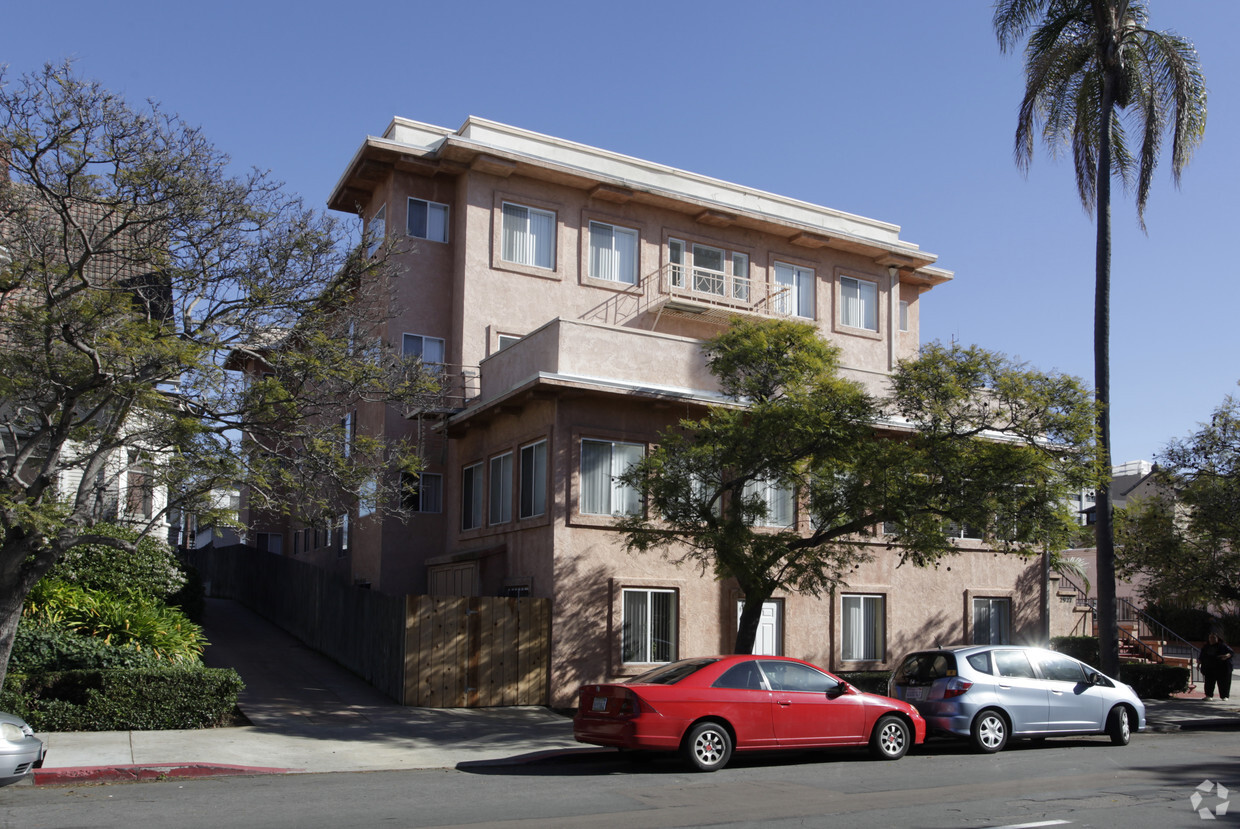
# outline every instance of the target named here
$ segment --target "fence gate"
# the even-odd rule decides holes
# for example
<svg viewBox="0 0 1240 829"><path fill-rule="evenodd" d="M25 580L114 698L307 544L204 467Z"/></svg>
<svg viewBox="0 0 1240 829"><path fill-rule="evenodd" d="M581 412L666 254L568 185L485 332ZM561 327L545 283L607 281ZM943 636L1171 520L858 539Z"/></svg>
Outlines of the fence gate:
<svg viewBox="0 0 1240 829"><path fill-rule="evenodd" d="M550 632L550 599L539 598L466 597L460 596L407 596L404 705L443 708L549 704Z"/></svg>

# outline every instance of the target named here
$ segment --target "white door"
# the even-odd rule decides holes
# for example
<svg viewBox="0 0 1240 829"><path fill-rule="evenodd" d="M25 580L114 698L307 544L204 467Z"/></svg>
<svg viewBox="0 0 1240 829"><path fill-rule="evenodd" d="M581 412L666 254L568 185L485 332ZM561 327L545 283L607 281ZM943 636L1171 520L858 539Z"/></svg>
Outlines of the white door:
<svg viewBox="0 0 1240 829"><path fill-rule="evenodd" d="M752 653L756 655L782 655L782 602L777 600L770 600L763 604L762 611ZM737 607L738 624L744 605L744 601L739 601Z"/></svg>

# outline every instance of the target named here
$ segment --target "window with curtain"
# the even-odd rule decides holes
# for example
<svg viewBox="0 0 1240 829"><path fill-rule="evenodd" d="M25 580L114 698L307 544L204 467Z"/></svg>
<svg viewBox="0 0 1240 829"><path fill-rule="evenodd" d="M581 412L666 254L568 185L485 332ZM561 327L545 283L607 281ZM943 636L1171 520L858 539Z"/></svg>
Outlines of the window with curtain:
<svg viewBox="0 0 1240 829"><path fill-rule="evenodd" d="M554 269L556 218L552 212L504 202L502 206L502 245L501 258L508 262L548 269Z"/></svg>
<svg viewBox="0 0 1240 829"><path fill-rule="evenodd" d="M782 314L810 319L814 319L814 270L785 263L776 262L774 268L776 285L781 289L776 298L776 310Z"/></svg>
<svg viewBox="0 0 1240 829"><path fill-rule="evenodd" d="M442 494L443 486L441 474L424 472L416 475L401 472L402 502L405 509L413 512L434 513L442 513Z"/></svg>
<svg viewBox="0 0 1240 829"><path fill-rule="evenodd" d="M512 518L513 453L509 452L490 459L489 524L494 525L510 522Z"/></svg>
<svg viewBox="0 0 1240 829"><path fill-rule="evenodd" d="M676 658L677 620L677 596L674 590L642 589L623 589L622 594L622 661L637 663L670 662Z"/></svg>
<svg viewBox="0 0 1240 829"><path fill-rule="evenodd" d="M1010 644L1010 600L1006 598L997 598L983 597L973 599L973 644Z"/></svg>
<svg viewBox="0 0 1240 829"><path fill-rule="evenodd" d="M483 466L480 462L464 468L462 478L461 526L462 530L470 530L480 528L482 523L483 481Z"/></svg>
<svg viewBox="0 0 1240 829"><path fill-rule="evenodd" d="M636 285L637 275L638 231L599 222L591 221L589 225L589 273L591 277Z"/></svg>
<svg viewBox="0 0 1240 829"><path fill-rule="evenodd" d="M520 453L520 518L524 519L543 515L546 511L547 477L547 442L543 440L521 448Z"/></svg>
<svg viewBox="0 0 1240 829"><path fill-rule="evenodd" d="M842 599L842 629L841 656L844 661L882 661L885 657L885 597L881 595L843 594Z"/></svg>
<svg viewBox="0 0 1240 829"><path fill-rule="evenodd" d="M795 519L795 489L787 484L765 478L760 478L751 481L745 485L744 493L747 498L755 495L761 498L766 506L766 516L754 522L756 526L788 528L793 526Z"/></svg>
<svg viewBox="0 0 1240 829"><path fill-rule="evenodd" d="M447 243L448 238L449 205L415 198L408 198L407 235L430 241Z"/></svg>
<svg viewBox="0 0 1240 829"><path fill-rule="evenodd" d="M841 325L877 331L878 329L877 287L876 283L849 277L841 277L841 301L840 318Z"/></svg>
<svg viewBox="0 0 1240 829"><path fill-rule="evenodd" d="M404 334L402 341L402 355L406 358L416 358L422 361L423 366L429 373L437 374L442 371L445 358L445 341L441 338L412 334Z"/></svg>
<svg viewBox="0 0 1240 829"><path fill-rule="evenodd" d="M579 510L582 514L599 515L614 515L635 514L641 511L641 499L637 490L625 484L619 479L629 468L641 460L644 454L644 445L585 439L581 441L581 457Z"/></svg>

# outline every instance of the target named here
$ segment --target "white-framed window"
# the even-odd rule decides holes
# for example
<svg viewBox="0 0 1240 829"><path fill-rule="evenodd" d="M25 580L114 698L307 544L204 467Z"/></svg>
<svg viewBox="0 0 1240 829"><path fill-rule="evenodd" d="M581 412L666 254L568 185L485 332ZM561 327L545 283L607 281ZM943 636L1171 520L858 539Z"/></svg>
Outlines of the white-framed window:
<svg viewBox="0 0 1240 829"><path fill-rule="evenodd" d="M376 479L372 477L362 482L359 489L358 508L358 512L359 518L368 516L374 513L377 507L378 483Z"/></svg>
<svg viewBox="0 0 1240 829"><path fill-rule="evenodd" d="M815 300L814 295L815 275L813 269L777 261L774 265L775 282L778 292L775 305L778 312L787 315L809 319L813 319Z"/></svg>
<svg viewBox="0 0 1240 829"><path fill-rule="evenodd" d="M857 328L878 331L878 304L876 283L849 277L841 277L841 297L840 320L842 325Z"/></svg>
<svg viewBox="0 0 1240 829"><path fill-rule="evenodd" d="M410 197L408 201L407 226L407 236L443 243L448 242L449 205Z"/></svg>
<svg viewBox="0 0 1240 829"><path fill-rule="evenodd" d="M1010 644L1010 598L976 597L972 600L973 612L973 637L972 644Z"/></svg>
<svg viewBox="0 0 1240 829"><path fill-rule="evenodd" d="M766 508L766 515L753 523L757 526L788 528L793 527L795 520L795 490L791 485L763 478L749 481L744 488L744 495L748 498L756 495L761 498Z"/></svg>
<svg viewBox="0 0 1240 829"><path fill-rule="evenodd" d="M885 657L885 595L843 594L841 598L842 626L841 657L843 661L882 661Z"/></svg>
<svg viewBox="0 0 1240 829"><path fill-rule="evenodd" d="M483 463L477 463L464 468L462 475L462 496L461 507L462 519L461 524L462 530L473 530L482 526L483 480Z"/></svg>
<svg viewBox="0 0 1240 829"><path fill-rule="evenodd" d="M632 229L624 228L601 222L589 221L589 276L596 278L636 285L638 272L638 232Z"/></svg>
<svg viewBox="0 0 1240 829"><path fill-rule="evenodd" d="M543 440L520 448L520 500L519 517L523 519L544 515L546 511L547 481L547 440Z"/></svg>
<svg viewBox="0 0 1240 829"><path fill-rule="evenodd" d="M405 473L401 474L402 492L402 503L405 509L412 512L431 513L442 513L443 479L442 474L422 472L416 475Z"/></svg>
<svg viewBox="0 0 1240 829"><path fill-rule="evenodd" d="M709 245L686 242L680 239L673 238L668 240L668 261L670 285L676 288L688 288L693 292L748 301L750 293L748 254L736 251L728 251Z"/></svg>
<svg viewBox="0 0 1240 829"><path fill-rule="evenodd" d="M502 233L501 256L503 260L517 264L548 269L555 269L556 216L553 212L511 203L503 202L502 207Z"/></svg>
<svg viewBox="0 0 1240 829"><path fill-rule="evenodd" d="M520 336L500 334L498 337L498 350L501 351L514 345L522 339Z"/></svg>
<svg viewBox="0 0 1240 829"><path fill-rule="evenodd" d="M677 595L674 590L662 589L627 589L622 589L622 661L628 663L646 663L671 662L676 658L677 646Z"/></svg>
<svg viewBox="0 0 1240 829"><path fill-rule="evenodd" d="M983 536L981 530L968 524L962 524L955 522L951 522L948 527L947 537L950 539L959 539L980 540Z"/></svg>
<svg viewBox="0 0 1240 829"><path fill-rule="evenodd" d="M442 370L445 358L445 341L441 338L405 333L402 339L402 355L406 358L418 358L429 373L437 373Z"/></svg>
<svg viewBox="0 0 1240 829"><path fill-rule="evenodd" d="M580 498L580 513L594 515L616 515L635 514L641 511L640 494L636 489L623 483L620 478L629 468L640 461L644 455L644 446L640 444L585 439L581 440Z"/></svg>
<svg viewBox="0 0 1240 829"><path fill-rule="evenodd" d="M902 332L909 332L909 302L901 300L898 305L899 311L899 330Z"/></svg>
<svg viewBox="0 0 1240 829"><path fill-rule="evenodd" d="M367 256L372 256L383 243L386 232L386 204L383 204L371 218L367 226Z"/></svg>
<svg viewBox="0 0 1240 829"><path fill-rule="evenodd" d="M513 452L508 452L490 459L489 498L489 525L495 525L506 523L512 520Z"/></svg>

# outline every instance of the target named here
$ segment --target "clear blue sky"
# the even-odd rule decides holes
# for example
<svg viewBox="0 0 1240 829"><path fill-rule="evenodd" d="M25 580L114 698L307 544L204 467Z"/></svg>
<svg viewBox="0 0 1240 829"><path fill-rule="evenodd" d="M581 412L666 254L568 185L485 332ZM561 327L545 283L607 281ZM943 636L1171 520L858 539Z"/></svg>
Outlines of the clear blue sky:
<svg viewBox="0 0 1240 829"><path fill-rule="evenodd" d="M898 224L904 238L936 254L957 279L923 297L922 340L954 340L1002 351L1038 366L1092 379L1093 224L1080 207L1069 161L1053 158L1040 146L1027 178L1012 162L1012 138L1022 81L1019 55L1001 55L991 29L989 0L819 0L815 2L533 2L378 0L362 3L258 0L199 3L66 1L9 3L0 16L0 56L11 76L71 57L78 71L135 100L153 98L204 130L239 166L269 169L312 204L321 206L364 136L381 133L394 114L455 129L472 114ZM1211 93L1206 138L1176 191L1164 158L1147 212L1148 236L1139 231L1131 199L1119 195L1114 211L1112 384L1115 462L1153 458L1168 440L1196 429L1240 380L1236 203L1240 188L1240 63L1234 38L1240 27L1240 3L1229 0L1150 0L1152 23L1196 41Z"/></svg>

